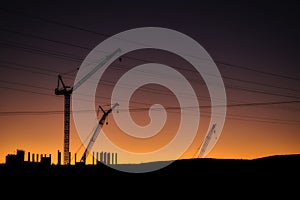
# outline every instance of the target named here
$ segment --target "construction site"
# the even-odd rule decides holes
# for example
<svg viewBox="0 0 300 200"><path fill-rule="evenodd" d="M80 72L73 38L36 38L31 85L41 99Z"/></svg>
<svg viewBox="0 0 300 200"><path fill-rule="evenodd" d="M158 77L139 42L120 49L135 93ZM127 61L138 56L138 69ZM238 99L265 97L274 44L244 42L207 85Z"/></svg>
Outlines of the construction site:
<svg viewBox="0 0 300 200"><path fill-rule="evenodd" d="M51 158L51 154L47 156L48 155L43 154L27 152L27 160L25 160L25 151L18 148L16 154L8 154L6 157L6 164L12 166L12 165L33 164L49 165L54 163L57 165L71 165L72 154L69 150L70 142L70 104L71 96L73 89L78 87L93 74L89 73L76 85L74 87L66 86L63 81L61 75L58 75L58 79L57 88L55 88L55 95L64 95L64 128L63 132L64 136L63 151L63 156L60 150L57 151L57 160L55 163ZM82 155L78 161L77 158L77 153L73 153L74 159L74 165L85 165L88 155L90 155L92 160L91 164L94 165L100 162L106 165L114 165L118 163L118 157L117 153L111 152L90 152L95 141L102 127L105 123L105 121L108 115L113 109L120 104L116 103L108 110L104 110L100 105L97 112L102 111L103 114L96 126L92 135ZM98 64L97 68L99 69L102 66Z"/></svg>
<svg viewBox="0 0 300 200"><path fill-rule="evenodd" d="M97 111L97 117L102 111L102 116L98 118L98 123L96 124L92 134L89 139L89 143L81 145L85 148L83 153L79 159L77 159L77 152L72 155L70 151L70 145L71 103L71 97L73 92L87 81L104 65L111 59L116 59L118 55L121 51L121 49L118 49L101 59L101 62L97 64L94 68L83 76L80 80L76 81L73 86L66 85L64 81L62 76L58 73L57 80L57 86L54 90L55 95L59 95L64 97L64 115L63 145L63 151L61 156L61 150L58 150L57 155L57 165L70 165L72 156L74 157L74 165L85 165L87 160L88 155L90 155L92 160L92 165L97 164L99 161L107 165L113 165L118 163L118 154L114 152L91 152L91 150L104 124L107 124L106 120L108 116L120 103L114 103L108 110L104 110L100 104ZM29 163L49 163L47 164L56 163L51 161L51 154L47 157L46 155L34 153L30 155L30 152L28 152L27 161L24 160L24 156L25 152L22 150L17 150L16 156L11 154L6 156L6 164L14 164L26 162ZM203 143L198 147L196 157L202 158L205 154L206 149L210 142L212 138L216 137L217 138L215 128L216 130L216 124L213 124L210 130L207 134L205 138ZM123 59L119 57L119 62Z"/></svg>
<svg viewBox="0 0 300 200"><path fill-rule="evenodd" d="M98 198L115 198L118 193L124 198L160 198L165 193L168 199L177 198L189 199L200 198L232 198L235 194L239 199L248 198L273 198L293 199L299 197L300 161L300 61L299 56L300 14L299 3L295 1L201 1L197 0L177 1L123 1L1 1L0 11L0 174L2 198L46 198L77 198L92 195Z"/></svg>
<svg viewBox="0 0 300 200"><path fill-rule="evenodd" d="M13 166L32 165L40 165L47 166L54 165L62 165L63 163L62 162L61 153L58 149L57 156L57 161L53 161L52 158L52 154L46 155L48 154L42 154L27 152L27 156L24 155L26 155L24 150L17 149L17 150L16 154L10 154L6 155L5 164L9 166ZM114 165L118 164L118 162L117 153L105 152L92 152L92 158L91 156L92 161L91 165L96 165L100 163L100 162L106 165ZM77 154L75 152L74 157L75 162L72 164L73 163L68 163L68 165L81 165L86 164L81 162L80 161L78 163L76 158ZM69 152L69 156L71 159L71 152Z"/></svg>

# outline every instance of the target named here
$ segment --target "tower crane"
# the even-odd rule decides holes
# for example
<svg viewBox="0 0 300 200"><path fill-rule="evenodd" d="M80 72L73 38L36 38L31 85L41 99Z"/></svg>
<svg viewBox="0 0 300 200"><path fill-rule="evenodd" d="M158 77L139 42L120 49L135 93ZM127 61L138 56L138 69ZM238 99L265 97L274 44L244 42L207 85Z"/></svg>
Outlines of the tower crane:
<svg viewBox="0 0 300 200"><path fill-rule="evenodd" d="M100 106L98 107L102 110L103 114L99 121L89 142L80 160L80 164L84 164L86 163L86 159L89 153L92 148L93 145L96 140L96 139L99 134L100 130L104 124L105 121L109 113L117 106L120 104L116 103L107 111L106 111Z"/></svg>
<svg viewBox="0 0 300 200"><path fill-rule="evenodd" d="M210 141L212 137L215 132L215 130L216 124L213 124L212 127L206 136L203 143L202 144L201 149L199 155L200 158L203 157L203 156Z"/></svg>
<svg viewBox="0 0 300 200"><path fill-rule="evenodd" d="M61 76L59 73L57 81L57 87L55 90L55 94L58 95L64 95L64 164L69 164L69 141L70 123L70 97L72 93L73 89L69 86L66 86L63 81ZM60 87L60 82L62 86L62 88L60 88Z"/></svg>
<svg viewBox="0 0 300 200"><path fill-rule="evenodd" d="M67 86L64 83L60 74L58 76L57 82L57 86L55 89L55 94L58 95L64 95L64 164L70 164L69 146L70 138L69 140L70 134L70 101L72 92L82 85L85 81L89 79L92 75L117 54L121 52L121 48L119 48L113 52L102 59L103 60L80 80L76 83L75 83L73 87Z"/></svg>

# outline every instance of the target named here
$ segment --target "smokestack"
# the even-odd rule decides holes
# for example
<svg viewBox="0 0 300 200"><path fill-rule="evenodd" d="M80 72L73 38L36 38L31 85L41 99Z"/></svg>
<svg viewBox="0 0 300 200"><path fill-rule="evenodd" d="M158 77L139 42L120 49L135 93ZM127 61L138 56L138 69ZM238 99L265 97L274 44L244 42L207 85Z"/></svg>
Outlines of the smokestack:
<svg viewBox="0 0 300 200"><path fill-rule="evenodd" d="M74 154L75 160L75 165L77 161L77 153Z"/></svg>
<svg viewBox="0 0 300 200"><path fill-rule="evenodd" d="M115 153L115 164L117 164L117 153Z"/></svg>
<svg viewBox="0 0 300 200"><path fill-rule="evenodd" d="M32 162L35 162L35 154L33 152L32 157Z"/></svg>
<svg viewBox="0 0 300 200"><path fill-rule="evenodd" d="M30 152L28 152L28 162L30 162Z"/></svg>

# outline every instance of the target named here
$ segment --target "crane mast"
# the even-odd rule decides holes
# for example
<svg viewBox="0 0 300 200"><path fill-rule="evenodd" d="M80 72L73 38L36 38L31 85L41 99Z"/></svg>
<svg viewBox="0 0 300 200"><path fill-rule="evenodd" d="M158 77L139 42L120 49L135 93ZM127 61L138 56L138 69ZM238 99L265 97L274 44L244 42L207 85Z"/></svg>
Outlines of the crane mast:
<svg viewBox="0 0 300 200"><path fill-rule="evenodd" d="M70 101L72 92L79 87L87 80L98 70L106 63L111 59L117 54L121 52L121 48L119 48L113 52L105 57L99 64L88 73L72 87L68 86L65 85L60 74L58 75L57 82L57 86L55 89L55 94L58 95L64 95L64 164L70 164L70 154L69 150L70 134ZM59 86L62 85L62 87Z"/></svg>
<svg viewBox="0 0 300 200"><path fill-rule="evenodd" d="M70 97L72 93L73 90L74 89L69 86L66 86L63 81L61 75L58 75L58 78L57 87L55 90L55 94L58 95L64 95L64 164L68 164L70 163L69 156L69 143L70 125ZM59 86L62 85L62 87Z"/></svg>
<svg viewBox="0 0 300 200"><path fill-rule="evenodd" d="M106 111L100 106L99 106L103 113L103 114L98 123L96 129L95 129L93 134L83 154L80 160L80 163L85 164L87 156L91 149L100 131L100 130L104 124L107 117L110 112L117 106L120 104L116 103L107 111Z"/></svg>

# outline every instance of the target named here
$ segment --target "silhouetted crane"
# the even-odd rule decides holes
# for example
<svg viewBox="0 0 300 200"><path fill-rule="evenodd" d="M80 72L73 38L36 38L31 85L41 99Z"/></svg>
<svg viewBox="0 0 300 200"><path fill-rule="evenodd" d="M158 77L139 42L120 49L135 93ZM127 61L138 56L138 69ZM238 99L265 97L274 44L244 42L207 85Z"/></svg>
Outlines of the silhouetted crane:
<svg viewBox="0 0 300 200"><path fill-rule="evenodd" d="M212 127L206 136L203 143L202 144L199 155L200 158L203 157L203 156L210 141L212 137L215 132L215 130L216 124L213 124Z"/></svg>
<svg viewBox="0 0 300 200"><path fill-rule="evenodd" d="M72 93L73 90L74 89L69 86L66 86L63 81L61 75L58 75L58 80L57 87L55 90L55 94L58 95L64 95L64 164L69 164L69 141L70 123L70 97ZM61 82L62 87L61 89L60 84Z"/></svg>
<svg viewBox="0 0 300 200"><path fill-rule="evenodd" d="M95 129L93 134L80 160L81 165L86 163L87 154L88 155L100 131L100 130L104 124L107 117L110 112L117 106L120 104L116 103L107 111L106 111L100 106L98 107L102 110L103 114L97 125L96 129Z"/></svg>
<svg viewBox="0 0 300 200"><path fill-rule="evenodd" d="M69 146L70 128L70 99L72 92L85 82L87 80L98 70L114 56L118 53L120 53L122 49L117 49L112 53L107 56L94 68L88 73L72 87L68 86L65 85L60 74L58 75L57 84L57 88L55 88L55 94L58 95L64 95L64 164L70 164ZM61 82L62 88L60 85Z"/></svg>

